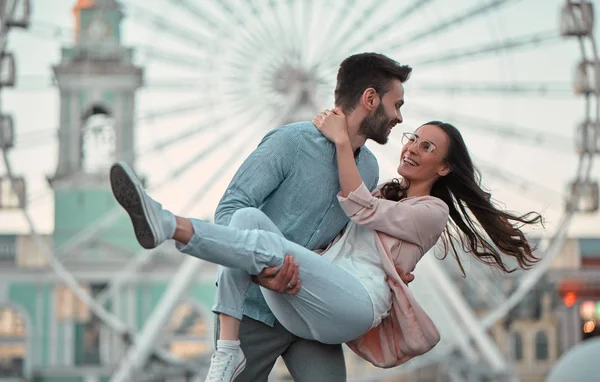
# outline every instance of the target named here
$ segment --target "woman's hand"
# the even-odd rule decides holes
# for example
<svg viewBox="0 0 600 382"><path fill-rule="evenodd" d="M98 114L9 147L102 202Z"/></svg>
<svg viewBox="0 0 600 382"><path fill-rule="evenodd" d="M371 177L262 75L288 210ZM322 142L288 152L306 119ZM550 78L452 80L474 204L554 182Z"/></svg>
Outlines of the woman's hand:
<svg viewBox="0 0 600 382"><path fill-rule="evenodd" d="M312 121L320 132L330 141L337 145L347 143L349 140L347 123L346 118L340 108L337 108L333 110L325 110L314 117Z"/></svg>

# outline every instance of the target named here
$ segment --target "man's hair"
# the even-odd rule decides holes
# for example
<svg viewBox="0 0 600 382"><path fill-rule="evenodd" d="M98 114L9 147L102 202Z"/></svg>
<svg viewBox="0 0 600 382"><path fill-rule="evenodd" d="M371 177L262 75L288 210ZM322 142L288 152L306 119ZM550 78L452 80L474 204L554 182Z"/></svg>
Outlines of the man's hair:
<svg viewBox="0 0 600 382"><path fill-rule="evenodd" d="M390 89L390 81L396 79L403 83L407 81L412 71L411 67L407 65L401 65L394 60L382 54L374 53L359 53L351 56L345 59L340 65L337 76L337 82L335 92L335 106L341 106L344 112L348 112L355 109L364 91L369 88L374 88L381 97Z"/></svg>

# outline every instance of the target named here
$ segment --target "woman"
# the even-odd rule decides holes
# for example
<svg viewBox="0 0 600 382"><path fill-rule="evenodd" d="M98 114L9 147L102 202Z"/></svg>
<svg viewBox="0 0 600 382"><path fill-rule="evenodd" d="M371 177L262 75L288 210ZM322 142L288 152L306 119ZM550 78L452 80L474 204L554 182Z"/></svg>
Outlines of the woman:
<svg viewBox="0 0 600 382"><path fill-rule="evenodd" d="M380 367L396 366L431 349L440 340L438 331L401 279L395 267L411 272L424 254L436 243L444 231L449 239L453 234L480 260L509 272L499 253L516 258L521 267L526 268L537 262L525 237L516 224L535 224L542 218L537 214L514 216L498 209L490 202L490 195L480 188L479 181L460 133L451 125L433 121L422 126L414 133L405 133L398 172L402 179L385 183L371 194L360 178L346 129L345 116L337 110L320 114L314 121L319 130L335 145L341 190L338 200L351 221L322 256L286 240L262 212L256 209L242 209L234 214L231 225L238 227L260 227L260 230L243 230L175 216L148 196L131 170L125 164L115 164L111 170L111 183L115 197L130 215L139 243L146 248L152 248L169 239L174 239L180 251L211 262L247 271L247 276L234 293L226 293L230 301L221 301L219 306L230 307L221 310L221 335L207 380L233 380L246 366L237 338L243 297L251 276L270 266L281 266L285 255L290 253L299 266L302 287L296 295L286 295L262 289L266 301L280 323L297 336L326 343L347 343L359 355ZM477 221L490 238L490 243L477 231Z"/></svg>

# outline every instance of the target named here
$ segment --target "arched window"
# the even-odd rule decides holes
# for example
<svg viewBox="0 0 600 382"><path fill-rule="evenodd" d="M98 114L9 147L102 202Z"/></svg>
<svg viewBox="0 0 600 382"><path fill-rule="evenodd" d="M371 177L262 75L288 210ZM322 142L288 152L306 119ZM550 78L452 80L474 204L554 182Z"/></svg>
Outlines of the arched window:
<svg viewBox="0 0 600 382"><path fill-rule="evenodd" d="M24 377L24 363L26 355L26 340L25 333L26 329L24 320L18 312L8 307L0 307L0 377Z"/></svg>
<svg viewBox="0 0 600 382"><path fill-rule="evenodd" d="M87 173L96 173L106 171L115 161L115 141L116 137L115 128L115 121L103 107L99 106L93 106L84 116L84 120L81 133L82 141L82 168Z"/></svg>
<svg viewBox="0 0 600 382"><path fill-rule="evenodd" d="M537 331L535 338L535 360L547 360L549 355L548 354L548 339L547 335L545 331Z"/></svg>

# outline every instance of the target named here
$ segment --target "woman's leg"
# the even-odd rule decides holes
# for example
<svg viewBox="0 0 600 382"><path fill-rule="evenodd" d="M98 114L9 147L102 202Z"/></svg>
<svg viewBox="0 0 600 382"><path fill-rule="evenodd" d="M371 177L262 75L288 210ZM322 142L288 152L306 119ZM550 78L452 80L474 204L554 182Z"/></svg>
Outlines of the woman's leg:
<svg viewBox="0 0 600 382"><path fill-rule="evenodd" d="M302 289L293 296L262 290L266 301L280 323L292 333L304 338L317 340L324 343L343 343L364 334L373 322L373 312L370 297L360 282L347 272L317 254L274 233L261 230L241 230L231 227L226 227L191 219L194 229L194 235L186 246L178 248L183 252L214 263L237 268L248 274L258 274L265 267L276 266L280 267L286 254L292 255L299 268L299 278L302 282Z"/></svg>
<svg viewBox="0 0 600 382"><path fill-rule="evenodd" d="M217 280L217 290L214 304L212 308L213 312L220 313L220 332L219 339L224 340L238 340L240 321L243 315L243 306L245 295L251 283L251 278L249 274L242 270L234 268L219 266ZM253 208L244 208L238 210L233 214L229 223L229 227L244 229L257 229L272 232L278 235L283 236L283 235L271 220L260 210Z"/></svg>
<svg viewBox="0 0 600 382"><path fill-rule="evenodd" d="M291 254L299 268L299 275L298 279L302 281L302 286L296 295L281 294L262 288L261 290L269 307L281 324L288 330L299 337L327 344L338 344L347 342L360 336L370 329L374 318L372 302L368 293L359 280L346 271L320 256L294 243L286 241L285 252Z"/></svg>
<svg viewBox="0 0 600 382"><path fill-rule="evenodd" d="M210 262L232 268L237 268L255 276L265 268L273 266L281 267L285 254L291 254L298 265L303 286L296 296L291 296L264 291L265 298L271 309L281 323L291 332L301 337L328 343L341 343L359 336L369 329L373 316L372 306L367 292L357 279L313 252L287 240L278 234L261 230L243 230L213 224L190 218L195 235L179 250L183 252ZM163 209L161 205L147 195L131 169L126 164L120 163L111 167L111 184L115 197L131 217L137 239L144 247L151 248L173 237L176 230L176 220L173 214ZM304 325L295 329L294 325Z"/></svg>

